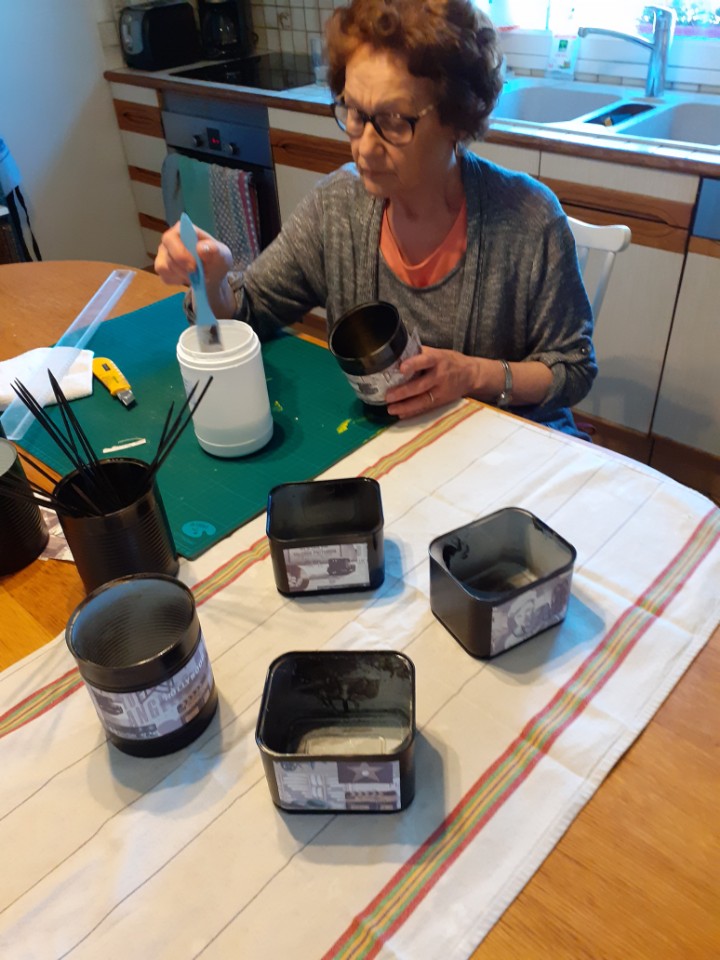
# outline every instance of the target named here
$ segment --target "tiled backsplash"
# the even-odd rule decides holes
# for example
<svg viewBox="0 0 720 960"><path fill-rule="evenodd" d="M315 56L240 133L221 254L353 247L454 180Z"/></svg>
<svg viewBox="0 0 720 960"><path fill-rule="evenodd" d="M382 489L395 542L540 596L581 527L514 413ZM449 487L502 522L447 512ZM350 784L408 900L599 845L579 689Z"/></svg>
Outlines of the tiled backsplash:
<svg viewBox="0 0 720 960"><path fill-rule="evenodd" d="M321 37L324 26L334 7L345 5L346 0L285 0L280 3L269 2L252 4L251 10L255 33L258 35L258 46L272 50L281 50L285 52L310 53L310 39Z"/></svg>
<svg viewBox="0 0 720 960"><path fill-rule="evenodd" d="M283 0L279 3L269 2L252 2L251 9L253 28L257 36L257 46L262 49L279 50L286 52L309 53L311 38L321 38L325 22L335 6L343 6L347 0ZM119 45L117 23L122 7L135 5L145 0L92 0L108 69L124 66Z"/></svg>
<svg viewBox="0 0 720 960"><path fill-rule="evenodd" d="M253 26L259 48L288 52L309 53L311 38L321 37L325 22L335 7L344 5L346 0L267 0L250 0ZM685 38L676 38L672 51L667 87L689 92L720 93L720 60L717 52L720 41L690 41ZM589 82L623 83L641 88L647 68L645 53L636 51L632 45L623 44L623 55L633 52L626 62L614 62L591 58L592 47L585 41L578 64L577 79ZM550 47L550 34L540 32L514 31L503 35L508 63L516 74L543 76ZM107 67L114 68L124 66L119 44L117 22L120 10L143 0L91 0L94 7Z"/></svg>

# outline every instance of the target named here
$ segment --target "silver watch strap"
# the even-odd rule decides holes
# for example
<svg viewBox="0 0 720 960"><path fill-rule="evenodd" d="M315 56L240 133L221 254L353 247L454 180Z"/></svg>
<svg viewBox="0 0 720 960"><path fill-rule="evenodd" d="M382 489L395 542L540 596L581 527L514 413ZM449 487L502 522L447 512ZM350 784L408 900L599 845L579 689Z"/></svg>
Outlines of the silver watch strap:
<svg viewBox="0 0 720 960"><path fill-rule="evenodd" d="M513 379L509 364L506 360L499 360L503 370L505 379L503 389L496 399L496 406L503 408L508 407L512 400Z"/></svg>

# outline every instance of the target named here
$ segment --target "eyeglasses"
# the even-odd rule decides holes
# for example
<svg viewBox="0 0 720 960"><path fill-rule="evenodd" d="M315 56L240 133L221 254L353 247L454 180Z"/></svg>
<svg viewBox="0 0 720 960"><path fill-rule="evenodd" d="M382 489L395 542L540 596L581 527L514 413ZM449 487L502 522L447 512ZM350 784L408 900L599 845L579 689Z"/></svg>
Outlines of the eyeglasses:
<svg viewBox="0 0 720 960"><path fill-rule="evenodd" d="M430 105L414 116L408 116L397 113L382 112L372 115L364 112L354 107L349 107L340 99L332 104L333 112L338 126L352 138L360 137L364 131L366 124L370 123L379 136L388 143L398 146L406 145L413 139L415 128L419 120L435 109L435 105Z"/></svg>

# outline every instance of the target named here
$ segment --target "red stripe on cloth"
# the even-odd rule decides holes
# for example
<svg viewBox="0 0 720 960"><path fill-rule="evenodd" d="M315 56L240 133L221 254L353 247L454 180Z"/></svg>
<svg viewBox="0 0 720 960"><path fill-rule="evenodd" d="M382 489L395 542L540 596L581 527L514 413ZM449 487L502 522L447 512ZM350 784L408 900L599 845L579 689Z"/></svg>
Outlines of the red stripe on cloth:
<svg viewBox="0 0 720 960"><path fill-rule="evenodd" d="M234 582L248 570L257 563L267 559L267 554L259 555L250 561L241 562L237 573L229 576L222 572L229 569L245 556L252 553L260 544L267 540L264 534L249 547L219 567L204 579L194 584L191 589L194 595L202 593L203 587L215 580L219 580L217 588L203 597L196 598L196 605L200 606L223 590L229 585Z"/></svg>
<svg viewBox="0 0 720 960"><path fill-rule="evenodd" d="M82 687L83 683L78 670L74 668L42 687L38 689L12 707L0 716L0 739L28 724L33 720L47 712ZM41 699L44 693L51 694L53 689L61 685L70 678L74 678L74 683L61 694L50 698L43 706L33 709L32 702ZM21 714L26 705L30 711L26 718L16 723L12 723L12 717ZM9 725L5 731L1 730L4 724Z"/></svg>
<svg viewBox="0 0 720 960"><path fill-rule="evenodd" d="M11 714L16 713L26 704L35 699L41 694L55 686L67 678L73 675L79 675L77 668L73 668L55 679L49 683L37 689L32 693L4 713L0 715L0 723L4 722Z"/></svg>
<svg viewBox="0 0 720 960"><path fill-rule="evenodd" d="M348 945L360 928L367 928L372 946L359 948L358 956L365 960L372 960L384 945L415 911L441 878L504 804L524 782L560 736L584 711L597 694L615 674L640 639L677 594L720 538L720 533L716 534L685 573L672 587L652 612L646 609L645 602L677 563L717 509L713 508L698 524L679 551L629 608L625 610L571 677L543 708L532 717L509 746L481 775L440 824L395 874L361 913L356 916L346 930L323 956L321 960L331 960ZM386 898L426 855L460 815L471 799L518 750L523 743L532 739L533 728L552 712L562 698L572 695L576 705L539 746L533 745L534 752L520 771L450 853L431 873L420 888L384 930L375 933L367 921ZM572 687L611 643L624 621L637 614L640 608L645 618L605 672L595 682L588 695L578 698L571 693Z"/></svg>

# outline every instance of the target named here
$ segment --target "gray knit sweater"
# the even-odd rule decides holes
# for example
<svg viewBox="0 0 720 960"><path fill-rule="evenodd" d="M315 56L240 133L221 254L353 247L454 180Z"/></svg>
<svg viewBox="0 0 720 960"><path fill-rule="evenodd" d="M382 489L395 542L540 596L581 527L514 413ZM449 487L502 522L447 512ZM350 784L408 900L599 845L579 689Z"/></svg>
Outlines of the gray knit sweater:
<svg viewBox="0 0 720 960"><path fill-rule="evenodd" d="M242 275L230 275L237 305L236 318L249 322L264 339L316 306L326 307L329 328L349 309L368 300L381 299L393 302L408 325L417 327L422 342L430 346L455 349L465 354L512 361L537 360L546 364L554 374L550 391L542 405L514 409L526 417L575 433L567 408L586 397L597 371L592 341L592 314L579 271L573 237L556 197L546 187L524 174L508 171L466 152L461 160L468 215L467 249L461 264L437 285L420 290L406 285L391 272L378 251L383 203L366 192L352 163L325 177L297 207L278 237Z"/></svg>

